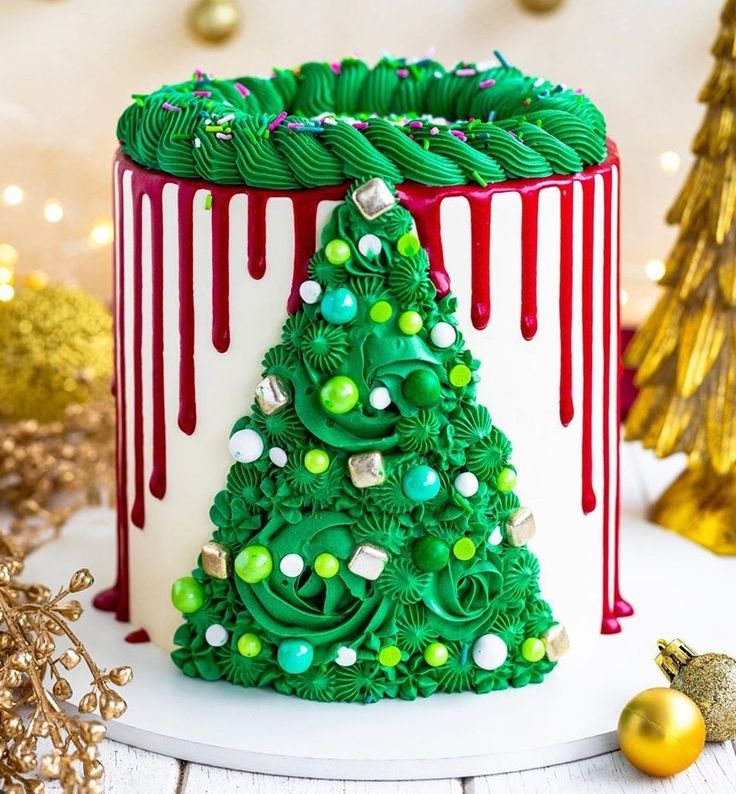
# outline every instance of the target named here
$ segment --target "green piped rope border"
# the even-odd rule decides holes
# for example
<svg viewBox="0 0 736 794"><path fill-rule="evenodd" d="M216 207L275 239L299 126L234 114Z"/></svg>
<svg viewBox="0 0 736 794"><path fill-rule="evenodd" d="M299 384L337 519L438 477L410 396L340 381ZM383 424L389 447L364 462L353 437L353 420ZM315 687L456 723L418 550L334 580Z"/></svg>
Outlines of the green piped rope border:
<svg viewBox="0 0 736 794"><path fill-rule="evenodd" d="M269 80L250 76L221 81L198 70L188 82L164 86L149 95L137 94L118 122L117 134L124 151L138 164L179 177L199 177L214 183L283 190L335 185L354 178L380 177L395 183L409 180L428 185L486 184L517 178L541 178L556 174L576 173L606 160L606 120L584 93L528 75L502 61L500 66L483 67L465 63L448 70L433 60L410 61L385 57L373 69L354 57L335 64L310 62L296 69L276 70Z"/></svg>

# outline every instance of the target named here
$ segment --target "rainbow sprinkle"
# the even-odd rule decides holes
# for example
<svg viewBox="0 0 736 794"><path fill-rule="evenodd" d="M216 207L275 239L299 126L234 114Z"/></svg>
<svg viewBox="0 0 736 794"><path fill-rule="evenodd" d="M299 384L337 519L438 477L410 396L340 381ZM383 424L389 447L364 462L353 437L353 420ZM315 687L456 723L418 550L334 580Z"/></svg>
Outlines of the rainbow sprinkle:
<svg viewBox="0 0 736 794"><path fill-rule="evenodd" d="M353 122L353 127L359 130L363 130L369 127L369 126L368 122L362 121L360 122Z"/></svg>
<svg viewBox="0 0 736 794"><path fill-rule="evenodd" d="M419 129L423 127L423 123L421 121L415 120L409 123L409 128Z"/></svg>
<svg viewBox="0 0 736 794"><path fill-rule="evenodd" d="M455 76L460 77L466 77L475 76L477 73L475 69L471 68L463 68L455 70Z"/></svg>
<svg viewBox="0 0 736 794"><path fill-rule="evenodd" d="M460 140L464 142L467 142L467 137L461 130L453 129L451 130L450 131L450 135L451 134Z"/></svg>
<svg viewBox="0 0 736 794"><path fill-rule="evenodd" d="M434 136L438 134L439 132L439 128L435 126L429 130L430 135Z"/></svg>
<svg viewBox="0 0 736 794"><path fill-rule="evenodd" d="M223 133L221 132L217 132L215 137L221 140L232 140L233 136L232 134Z"/></svg>
<svg viewBox="0 0 736 794"><path fill-rule="evenodd" d="M409 77L410 71L406 68L398 68L397 70L396 68L396 73L401 79L405 79Z"/></svg>
<svg viewBox="0 0 736 794"><path fill-rule="evenodd" d="M480 82L479 85L480 88L483 89L494 86L496 84L496 80L492 78L491 79L487 79Z"/></svg>
<svg viewBox="0 0 736 794"><path fill-rule="evenodd" d="M248 97L250 94L250 90L246 86L239 82L235 82L235 87L238 91L243 97Z"/></svg>
<svg viewBox="0 0 736 794"><path fill-rule="evenodd" d="M182 109L179 107L167 102L163 102L162 104L162 108L167 111L179 111Z"/></svg>
<svg viewBox="0 0 736 794"><path fill-rule="evenodd" d="M212 94L211 91L199 90L195 90L192 92L194 96L203 97L211 97Z"/></svg>
<svg viewBox="0 0 736 794"><path fill-rule="evenodd" d="M271 132L275 130L287 117L288 115L287 111L283 111L278 114L275 118L268 126L268 130Z"/></svg>

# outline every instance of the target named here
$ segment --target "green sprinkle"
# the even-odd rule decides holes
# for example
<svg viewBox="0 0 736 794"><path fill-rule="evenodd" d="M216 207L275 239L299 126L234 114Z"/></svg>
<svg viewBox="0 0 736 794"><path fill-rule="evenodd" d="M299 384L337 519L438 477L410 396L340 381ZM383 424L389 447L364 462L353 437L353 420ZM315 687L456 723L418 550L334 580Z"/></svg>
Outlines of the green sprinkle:
<svg viewBox="0 0 736 794"><path fill-rule="evenodd" d="M170 139L173 141L182 140L189 140L191 136L188 134L182 133L178 133L180 134L172 134Z"/></svg>
<svg viewBox="0 0 736 794"><path fill-rule="evenodd" d="M133 93L132 97L136 103L138 105L142 107L145 103L145 99L144 95L134 94Z"/></svg>
<svg viewBox="0 0 736 794"><path fill-rule="evenodd" d="M219 132L224 130L224 129L223 125L206 125L205 127L205 131L210 132Z"/></svg>
<svg viewBox="0 0 736 794"><path fill-rule="evenodd" d="M481 176L477 170L475 170L470 174L473 178L480 186L485 187L488 185L487 181Z"/></svg>
<svg viewBox="0 0 736 794"><path fill-rule="evenodd" d="M208 211L211 210L213 201L213 197L211 193L208 193L205 199L204 205L204 209Z"/></svg>
<svg viewBox="0 0 736 794"><path fill-rule="evenodd" d="M430 147L430 142L428 138L425 138L422 145L424 150L428 151Z"/></svg>

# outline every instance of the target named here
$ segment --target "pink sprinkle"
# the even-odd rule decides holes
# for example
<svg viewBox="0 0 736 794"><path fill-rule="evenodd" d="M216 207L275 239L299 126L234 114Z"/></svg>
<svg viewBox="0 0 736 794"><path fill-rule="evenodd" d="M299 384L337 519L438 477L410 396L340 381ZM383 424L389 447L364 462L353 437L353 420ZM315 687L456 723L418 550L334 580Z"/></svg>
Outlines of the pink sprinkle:
<svg viewBox="0 0 736 794"><path fill-rule="evenodd" d="M515 138L519 138L518 137L516 133L512 131L508 131L508 133L511 137Z"/></svg>
<svg viewBox="0 0 736 794"><path fill-rule="evenodd" d="M163 102L162 107L164 110L171 111L179 111L182 109L178 106L176 106L167 102Z"/></svg>
<svg viewBox="0 0 736 794"><path fill-rule="evenodd" d="M496 83L495 79L490 79L484 80L479 83L479 87L482 89L494 86Z"/></svg>
<svg viewBox="0 0 736 794"><path fill-rule="evenodd" d="M287 128L290 129L294 129L300 126L302 126L295 122L290 122L287 124Z"/></svg>
<svg viewBox="0 0 736 794"><path fill-rule="evenodd" d="M363 130L369 127L369 126L368 122L354 122L353 124L354 128L355 128L359 130Z"/></svg>
<svg viewBox="0 0 736 794"><path fill-rule="evenodd" d="M243 97L248 97L250 94L250 90L240 82L236 82L235 87Z"/></svg>
<svg viewBox="0 0 736 794"><path fill-rule="evenodd" d="M410 74L408 69L404 68L398 68L397 70L396 68L396 73L399 77L403 79L408 78L409 74Z"/></svg>
<svg viewBox="0 0 736 794"><path fill-rule="evenodd" d="M411 128L418 129L423 127L423 123L420 121L416 120L409 122L409 127Z"/></svg>
<svg viewBox="0 0 736 794"><path fill-rule="evenodd" d="M584 93L582 88L578 88L573 92L576 94L582 94Z"/></svg>
<svg viewBox="0 0 736 794"><path fill-rule="evenodd" d="M200 90L196 90L192 92L194 96L203 97L211 97L211 91Z"/></svg>
<svg viewBox="0 0 736 794"><path fill-rule="evenodd" d="M199 68L195 69L195 74L198 81L202 80L204 76L204 72L200 69Z"/></svg>
<svg viewBox="0 0 736 794"><path fill-rule="evenodd" d="M216 135L217 138L223 140L232 140L233 137L232 134L224 134L226 133L217 132Z"/></svg>
<svg viewBox="0 0 736 794"><path fill-rule="evenodd" d="M440 132L439 131L438 127L435 126L431 128L429 132L432 136L436 135Z"/></svg>
<svg viewBox="0 0 736 794"><path fill-rule="evenodd" d="M462 141L467 141L467 138L464 133L460 130L452 129L454 130L450 130L450 133Z"/></svg>
<svg viewBox="0 0 736 794"><path fill-rule="evenodd" d="M281 113L277 115L275 119L268 125L268 131L274 131L284 120L288 114L286 111L282 111Z"/></svg>
<svg viewBox="0 0 736 794"><path fill-rule="evenodd" d="M339 63L335 62L330 65L330 67L331 71L336 75L341 73L341 66Z"/></svg>
<svg viewBox="0 0 736 794"><path fill-rule="evenodd" d="M464 77L473 76L477 73L475 69L469 68L464 68L456 70L455 75L460 77Z"/></svg>

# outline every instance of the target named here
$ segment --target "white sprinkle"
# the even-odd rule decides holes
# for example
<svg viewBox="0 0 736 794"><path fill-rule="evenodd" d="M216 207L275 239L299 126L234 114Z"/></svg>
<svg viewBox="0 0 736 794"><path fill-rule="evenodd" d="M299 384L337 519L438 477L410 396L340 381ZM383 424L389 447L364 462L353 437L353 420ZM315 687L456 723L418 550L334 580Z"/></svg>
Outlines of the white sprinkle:
<svg viewBox="0 0 736 794"><path fill-rule="evenodd" d="M194 144L195 148L200 148L201 146L201 140L197 137L195 137L194 140Z"/></svg>
<svg viewBox="0 0 736 794"><path fill-rule="evenodd" d="M223 124L232 121L235 117L234 113L232 113L222 117L218 119L218 124Z"/></svg>

